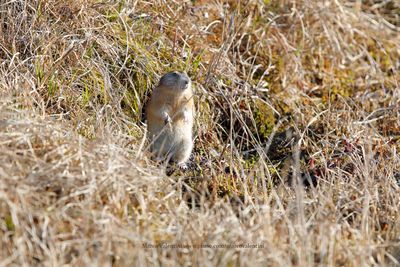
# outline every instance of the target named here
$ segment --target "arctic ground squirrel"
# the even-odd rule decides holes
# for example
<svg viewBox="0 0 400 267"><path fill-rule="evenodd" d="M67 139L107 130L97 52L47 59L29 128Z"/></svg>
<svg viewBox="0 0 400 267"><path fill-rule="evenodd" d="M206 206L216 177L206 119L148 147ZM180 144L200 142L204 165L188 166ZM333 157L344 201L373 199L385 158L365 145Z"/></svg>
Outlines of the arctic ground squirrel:
<svg viewBox="0 0 400 267"><path fill-rule="evenodd" d="M175 71L163 75L158 84L154 89L146 109L146 115L149 135L151 143L151 150L158 160L164 159L171 160L182 168L186 168L186 164L193 148L193 130L195 111L194 107L193 92L191 86L191 81L187 74Z"/></svg>

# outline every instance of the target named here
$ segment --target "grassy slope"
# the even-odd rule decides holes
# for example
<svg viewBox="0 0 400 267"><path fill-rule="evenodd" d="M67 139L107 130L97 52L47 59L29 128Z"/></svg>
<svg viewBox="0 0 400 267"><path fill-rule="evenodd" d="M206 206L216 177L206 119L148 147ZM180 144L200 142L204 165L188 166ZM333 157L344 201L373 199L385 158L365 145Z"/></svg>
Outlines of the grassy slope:
<svg viewBox="0 0 400 267"><path fill-rule="evenodd" d="M0 264L29 265L148 264L201 263L224 266L241 265L345 265L349 266L399 264L400 258L400 109L400 29L400 5L394 0L381 5L370 1L325 1L248 1L223 3L219 1L54 1L15 0L0 4ZM192 170L167 177L163 168L155 166L146 153L145 126L141 120L141 110L149 91L163 73L172 69L187 71L195 83L197 108L196 139ZM262 249L225 248L171 248L145 249L142 243L155 244L162 243L188 245L262 244ZM317 181L317 187L304 187L300 180L308 175ZM285 132L292 133L286 148L276 145Z"/></svg>

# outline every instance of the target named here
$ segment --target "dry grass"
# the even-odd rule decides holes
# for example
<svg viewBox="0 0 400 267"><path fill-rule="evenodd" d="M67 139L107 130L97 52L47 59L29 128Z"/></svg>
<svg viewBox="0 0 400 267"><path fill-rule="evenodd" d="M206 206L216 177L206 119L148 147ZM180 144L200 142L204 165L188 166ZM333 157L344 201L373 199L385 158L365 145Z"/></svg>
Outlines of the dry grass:
<svg viewBox="0 0 400 267"><path fill-rule="evenodd" d="M51 266L133 265L292 266L395 266L400 264L400 6L398 1L234 1L107 1L8 0L0 2L0 266L40 265ZM142 110L148 93L159 77L171 69L188 71L196 86L196 139L191 170L166 176L164 166L157 166L149 159ZM259 246L251 248L237 247L246 244Z"/></svg>

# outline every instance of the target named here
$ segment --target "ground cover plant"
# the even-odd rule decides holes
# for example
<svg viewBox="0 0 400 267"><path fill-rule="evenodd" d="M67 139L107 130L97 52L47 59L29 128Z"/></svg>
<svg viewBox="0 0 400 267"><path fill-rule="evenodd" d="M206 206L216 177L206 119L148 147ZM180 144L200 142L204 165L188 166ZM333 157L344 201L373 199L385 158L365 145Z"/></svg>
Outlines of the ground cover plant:
<svg viewBox="0 0 400 267"><path fill-rule="evenodd" d="M6 0L0 2L0 266L94 266L200 265L221 266L396 266L400 264L400 3L395 0L342 1L284 0L213 1L69 0ZM193 81L197 113L195 127L195 146L188 170L171 169L154 162L149 155L143 107L160 76L171 70L186 71Z"/></svg>

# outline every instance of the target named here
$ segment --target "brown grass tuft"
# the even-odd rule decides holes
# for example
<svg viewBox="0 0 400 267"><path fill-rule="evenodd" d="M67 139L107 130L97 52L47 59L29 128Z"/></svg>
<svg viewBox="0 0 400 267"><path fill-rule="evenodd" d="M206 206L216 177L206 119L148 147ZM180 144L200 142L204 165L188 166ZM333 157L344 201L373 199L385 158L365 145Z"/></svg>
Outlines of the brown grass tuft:
<svg viewBox="0 0 400 267"><path fill-rule="evenodd" d="M140 265L285 266L396 266L400 264L400 34L399 1L255 1L100 1L12 0L0 2L0 266L41 265L49 266ZM165 166L156 166L147 153L146 128L141 114L148 94L161 75L172 69L188 71L196 87L196 141L190 170L166 175Z"/></svg>

